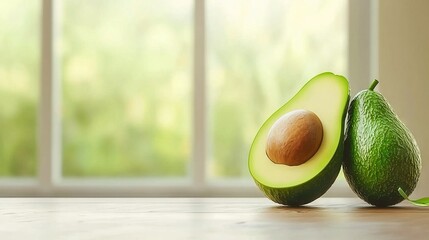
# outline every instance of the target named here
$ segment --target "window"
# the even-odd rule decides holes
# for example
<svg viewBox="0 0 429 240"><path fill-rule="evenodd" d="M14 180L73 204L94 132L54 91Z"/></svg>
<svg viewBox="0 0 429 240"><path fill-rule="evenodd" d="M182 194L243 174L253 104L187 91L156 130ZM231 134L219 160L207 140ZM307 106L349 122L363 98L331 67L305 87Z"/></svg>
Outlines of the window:
<svg viewBox="0 0 429 240"><path fill-rule="evenodd" d="M347 74L347 2L342 0L322 1L225 1L207 1L207 84L209 104L208 112L209 120L209 176L214 179L225 178L249 178L247 166L247 152L256 132L269 115L281 106L309 79L318 73L328 71Z"/></svg>
<svg viewBox="0 0 429 240"><path fill-rule="evenodd" d="M188 174L187 166L191 156L191 125L192 35L192 4L191 0L169 1L111 1L99 0L85 1L63 0L59 12L58 55L61 86L62 114L61 120L62 146L62 165L61 169L63 177L94 177L98 176L111 177L182 177Z"/></svg>
<svg viewBox="0 0 429 240"><path fill-rule="evenodd" d="M369 38L369 28L355 28L348 21L351 4L360 4L345 0L313 1L239 1L187 0L173 1L129 0L125 1L101 0L39 0L30 3L0 3L1 18L16 18L9 27L3 20L0 32L10 45L1 46L7 54L0 55L0 87L1 171L0 189L4 195L145 196L255 196L259 194L250 177L247 168L247 155L251 142L259 127L268 116L285 102L311 77L322 71L331 71L347 75L351 61L357 61L350 45L363 51L367 45L349 41L348 36L356 31L363 31L363 36ZM365 18L369 12L369 4L362 7Z"/></svg>
<svg viewBox="0 0 429 240"><path fill-rule="evenodd" d="M36 138L37 129L38 95L38 87L40 60L39 37L40 39L40 11L41 7L39 1L31 1L20 0L16 1L1 1L0 4L0 77L0 176L5 177L15 176L26 177L36 176L37 143Z"/></svg>

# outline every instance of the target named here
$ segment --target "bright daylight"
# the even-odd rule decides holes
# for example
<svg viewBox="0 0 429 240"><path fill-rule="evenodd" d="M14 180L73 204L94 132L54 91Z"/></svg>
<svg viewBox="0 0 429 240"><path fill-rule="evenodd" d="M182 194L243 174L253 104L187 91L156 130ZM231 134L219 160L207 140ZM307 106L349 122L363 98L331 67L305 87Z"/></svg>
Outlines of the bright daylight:
<svg viewBox="0 0 429 240"><path fill-rule="evenodd" d="M423 225L429 215L429 165L429 132L425 126L429 118L426 108L429 70L429 32L427 27L429 3L423 0L408 2L397 0L217 0L21 0L11 1L1 0L0 5L0 200L1 239L285 239L293 237L339 239L424 239L429 233Z"/></svg>

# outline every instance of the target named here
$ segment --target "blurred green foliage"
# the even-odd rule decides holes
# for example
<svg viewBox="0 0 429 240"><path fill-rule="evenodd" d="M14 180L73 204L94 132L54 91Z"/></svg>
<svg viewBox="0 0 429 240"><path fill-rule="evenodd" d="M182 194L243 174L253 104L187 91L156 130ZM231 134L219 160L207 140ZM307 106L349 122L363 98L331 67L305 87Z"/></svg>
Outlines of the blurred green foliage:
<svg viewBox="0 0 429 240"><path fill-rule="evenodd" d="M347 0L302 0L276 1L240 0L234 1L218 0L208 2L208 86L210 98L210 154L210 175L215 178L220 177L234 178L239 177L250 178L247 166L247 155L254 136L264 121L291 97L307 80L321 72L330 71L347 75Z"/></svg>
<svg viewBox="0 0 429 240"><path fill-rule="evenodd" d="M59 6L59 33L56 45L60 58L62 139L62 173L67 177L118 176L174 177L187 175L192 151L192 102L193 0L170 1L63 0ZM256 131L266 118L292 96L305 81L323 70L346 74L347 58L347 0L229 1L207 1L207 79L208 159L207 171L211 178L248 178L247 153ZM0 174L4 176L36 175L36 134L39 72L40 0L0 2L0 36L1 40L0 71Z"/></svg>
<svg viewBox="0 0 429 240"><path fill-rule="evenodd" d="M129 1L99 0L85 1L63 0L61 34L61 66L63 97L63 145L63 175L68 176L139 176L151 177L186 176L191 150L191 135L192 27L192 4L191 0L173 1Z"/></svg>
<svg viewBox="0 0 429 240"><path fill-rule="evenodd" d="M40 55L39 46L40 30L39 26L40 22L40 2L35 0L19 0L15 1L0 1L0 176L34 176L36 173L36 161L37 147L36 130L37 114Z"/></svg>

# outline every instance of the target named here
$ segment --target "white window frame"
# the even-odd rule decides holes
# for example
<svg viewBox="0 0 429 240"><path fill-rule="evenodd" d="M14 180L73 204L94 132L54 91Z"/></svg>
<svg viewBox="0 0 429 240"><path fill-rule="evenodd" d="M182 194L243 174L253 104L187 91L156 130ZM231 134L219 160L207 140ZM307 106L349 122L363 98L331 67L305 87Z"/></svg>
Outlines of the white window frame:
<svg viewBox="0 0 429 240"><path fill-rule="evenodd" d="M55 41L58 35L58 19L56 15L60 1L52 0L42 0L42 22L40 98L38 126L38 172L36 178L14 178L0 179L0 196L101 196L118 197L122 196L143 197L205 197L216 196L239 197L254 197L262 195L255 185L250 179L244 180L229 180L213 182L207 181L206 165L207 157L207 112L206 104L207 100L206 87L206 33L205 0L194 0L194 27L193 66L193 147L190 168L190 176L183 179L112 178L62 178L61 173L61 124L60 120L61 104L58 54L56 54ZM349 0L349 77L352 89L363 89L367 87L370 80L377 76L377 37L378 1L364 0ZM346 183L342 182L338 184L328 192L326 196L334 196L338 197L351 196Z"/></svg>

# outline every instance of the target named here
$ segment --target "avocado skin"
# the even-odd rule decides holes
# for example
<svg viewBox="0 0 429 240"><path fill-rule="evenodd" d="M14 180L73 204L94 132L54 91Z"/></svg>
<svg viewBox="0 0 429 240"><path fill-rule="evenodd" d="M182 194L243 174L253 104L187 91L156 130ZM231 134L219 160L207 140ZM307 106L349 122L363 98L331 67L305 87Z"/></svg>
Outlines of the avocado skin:
<svg viewBox="0 0 429 240"><path fill-rule="evenodd" d="M339 173L341 167L343 152L343 144L341 143L332 159L324 169L312 179L306 182L296 186L287 188L271 188L266 186L262 184L257 181L255 181L260 190L263 191L266 196L273 201L280 204L292 206L298 206L306 204L311 202L323 195L332 185L336 179ZM340 140L343 141L343 136Z"/></svg>
<svg viewBox="0 0 429 240"><path fill-rule="evenodd" d="M346 179L354 192L362 199L368 203L375 206L384 207L396 204L404 200L398 192L398 188L401 187L407 195L411 194L415 188L420 175L421 165L420 153L416 141L410 132L399 119L386 100L380 93L370 90L364 90L357 94L351 103L348 112L348 116L344 150L344 157L343 168Z"/></svg>
<svg viewBox="0 0 429 240"><path fill-rule="evenodd" d="M259 188L268 198L277 203L292 206L300 206L309 203L322 196L332 185L335 181L339 173L343 159L344 147L344 129L346 114L350 96L348 96L341 120L341 134L336 152L325 168L309 181L292 187L284 188L274 188L266 186L255 180L256 184Z"/></svg>

